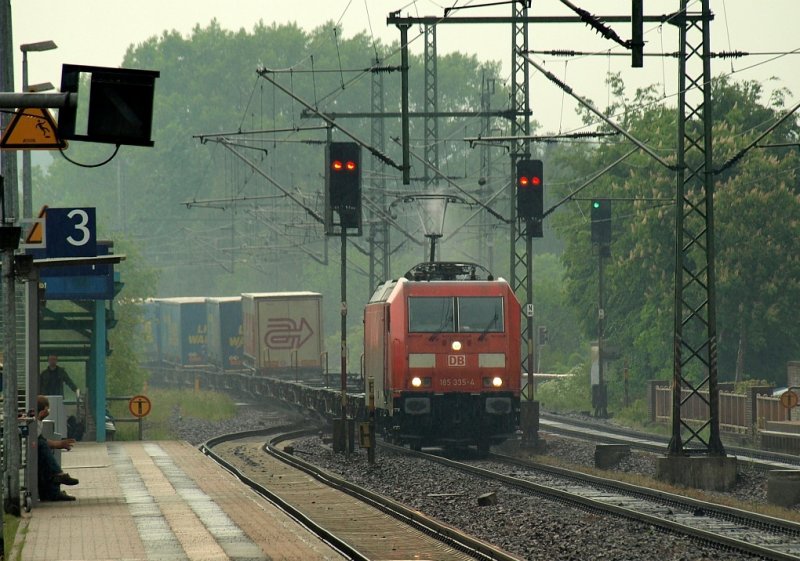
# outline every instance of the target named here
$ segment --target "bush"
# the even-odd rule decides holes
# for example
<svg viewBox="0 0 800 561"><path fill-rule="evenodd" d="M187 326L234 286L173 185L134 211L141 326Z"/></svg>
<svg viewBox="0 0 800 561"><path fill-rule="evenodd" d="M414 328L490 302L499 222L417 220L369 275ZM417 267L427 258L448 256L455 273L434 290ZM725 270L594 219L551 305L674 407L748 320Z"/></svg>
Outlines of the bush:
<svg viewBox="0 0 800 561"><path fill-rule="evenodd" d="M539 401L541 409L556 412L584 412L591 409L591 391L588 365L579 365L571 369L567 377L551 380L537 384L534 398Z"/></svg>

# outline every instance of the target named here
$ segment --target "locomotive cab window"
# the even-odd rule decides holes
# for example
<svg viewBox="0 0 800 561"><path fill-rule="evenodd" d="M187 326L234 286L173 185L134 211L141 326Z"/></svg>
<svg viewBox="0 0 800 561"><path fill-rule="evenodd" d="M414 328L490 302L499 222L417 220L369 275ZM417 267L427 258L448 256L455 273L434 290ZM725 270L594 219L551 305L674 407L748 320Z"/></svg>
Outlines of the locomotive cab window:
<svg viewBox="0 0 800 561"><path fill-rule="evenodd" d="M408 301L409 305L409 332L424 332L431 333L454 332L454 299L450 297L410 297Z"/></svg>
<svg viewBox="0 0 800 561"><path fill-rule="evenodd" d="M477 333L494 333L503 332L503 302L501 297L459 297L458 302L458 332Z"/></svg>
<svg viewBox="0 0 800 561"><path fill-rule="evenodd" d="M494 333L503 332L504 328L503 301L501 297L410 297L408 301L409 307L409 333L453 333L457 332L470 333Z"/></svg>

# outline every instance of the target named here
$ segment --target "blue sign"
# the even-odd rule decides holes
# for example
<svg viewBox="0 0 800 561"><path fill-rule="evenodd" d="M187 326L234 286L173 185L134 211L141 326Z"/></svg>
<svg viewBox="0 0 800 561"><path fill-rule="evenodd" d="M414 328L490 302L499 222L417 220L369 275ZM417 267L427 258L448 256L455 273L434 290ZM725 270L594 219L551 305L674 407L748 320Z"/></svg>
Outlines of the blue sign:
<svg viewBox="0 0 800 561"><path fill-rule="evenodd" d="M90 300L99 299L112 300L114 295L114 275L113 264L97 264L95 265L78 265L54 267L44 267L40 269L40 278L45 285L45 295L48 300ZM100 255L109 255L109 247L104 244L99 244L96 251Z"/></svg>
<svg viewBox="0 0 800 561"><path fill-rule="evenodd" d="M49 267L41 267L40 272L40 278L53 277L90 276L109 276L113 274L113 265L109 264L84 264L80 265L76 265ZM97 255L93 255L90 257L109 255L109 246L101 244L96 246L96 251ZM35 251L33 254L35 259L40 257Z"/></svg>
<svg viewBox="0 0 800 561"><path fill-rule="evenodd" d="M112 276L95 276L91 277L69 276L61 277L48 277L41 279L45 284L45 299L50 300L112 300L114 296L114 285Z"/></svg>
<svg viewBox="0 0 800 561"><path fill-rule="evenodd" d="M46 257L51 258L97 256L97 246L95 212L95 208L91 207L81 208L47 208L46 213Z"/></svg>

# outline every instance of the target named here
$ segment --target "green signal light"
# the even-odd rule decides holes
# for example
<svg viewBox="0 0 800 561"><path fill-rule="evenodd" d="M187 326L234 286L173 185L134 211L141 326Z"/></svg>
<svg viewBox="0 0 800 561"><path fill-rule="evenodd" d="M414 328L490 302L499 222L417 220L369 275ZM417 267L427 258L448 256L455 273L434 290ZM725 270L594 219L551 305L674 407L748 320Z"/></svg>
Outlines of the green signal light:
<svg viewBox="0 0 800 561"><path fill-rule="evenodd" d="M598 201L593 201L593 208L598 209L596 208L600 208L600 202Z"/></svg>

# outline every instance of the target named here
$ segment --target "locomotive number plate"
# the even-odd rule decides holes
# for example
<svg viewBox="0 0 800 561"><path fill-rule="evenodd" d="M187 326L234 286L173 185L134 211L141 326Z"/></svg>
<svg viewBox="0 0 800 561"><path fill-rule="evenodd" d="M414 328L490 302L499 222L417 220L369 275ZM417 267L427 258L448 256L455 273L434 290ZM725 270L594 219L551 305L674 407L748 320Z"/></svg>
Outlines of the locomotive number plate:
<svg viewBox="0 0 800 561"><path fill-rule="evenodd" d="M466 355L448 355L448 367L462 367L466 366Z"/></svg>
<svg viewBox="0 0 800 561"><path fill-rule="evenodd" d="M444 378L440 380L443 387L472 387L477 386L477 381L472 378Z"/></svg>

